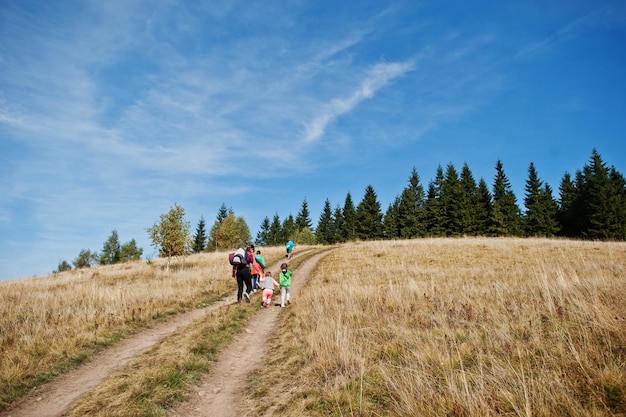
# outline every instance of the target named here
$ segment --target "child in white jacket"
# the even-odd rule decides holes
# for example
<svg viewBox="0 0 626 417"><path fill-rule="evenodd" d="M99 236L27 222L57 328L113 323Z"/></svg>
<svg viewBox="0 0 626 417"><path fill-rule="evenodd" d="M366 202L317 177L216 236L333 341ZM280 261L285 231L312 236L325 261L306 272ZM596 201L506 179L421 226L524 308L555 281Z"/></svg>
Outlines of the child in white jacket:
<svg viewBox="0 0 626 417"><path fill-rule="evenodd" d="M262 303L263 307L269 307L272 299L274 288L280 288L280 284L273 279L271 271L267 271L264 277L261 277L261 284L263 289L262 298L263 302Z"/></svg>

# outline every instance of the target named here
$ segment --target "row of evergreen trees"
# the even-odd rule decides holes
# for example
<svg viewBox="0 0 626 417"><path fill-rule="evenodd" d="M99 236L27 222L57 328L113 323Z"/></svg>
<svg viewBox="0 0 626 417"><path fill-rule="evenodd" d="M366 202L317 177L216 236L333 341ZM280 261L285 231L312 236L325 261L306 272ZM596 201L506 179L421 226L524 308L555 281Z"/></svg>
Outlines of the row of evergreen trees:
<svg viewBox="0 0 626 417"><path fill-rule="evenodd" d="M329 244L356 240L413 238L432 236L561 236L574 238L626 240L626 183L624 177L613 167L608 168L595 148L588 164L576 172L574 181L568 172L564 174L559 190L560 198L555 200L552 188L540 179L533 163L529 166L525 188L524 211L520 209L500 159L496 164L496 172L491 192L484 178L476 182L468 165L464 164L460 174L451 163L445 169L438 167L434 178L425 191L415 167L409 177L408 184L383 213L374 188L370 185L366 187L364 197L356 206L349 192L342 207L338 205L333 209L329 200L326 200L316 228L312 225L306 197L295 219L290 213L283 221L278 214L263 219L255 241L256 245L281 245L290 240L303 244ZM222 205L209 232L203 217L199 221L195 234L189 238L189 225L184 220L184 208L176 206L148 231L155 247L159 249L159 256L174 256L211 250L228 250L252 240L245 219Z"/></svg>
<svg viewBox="0 0 626 417"><path fill-rule="evenodd" d="M312 223L306 197L295 219L291 214L282 221L276 213L271 221L265 216L255 241L256 245L281 245L290 239L301 244L328 244L357 240L413 238L432 236L558 236L589 239L626 240L626 180L613 166L608 167L594 148L588 163L572 177L569 173L565 173L560 184L558 201L554 196L552 188L540 179L533 163L529 166L525 189L524 212L520 208L499 159L496 164L496 173L491 191L482 177L477 183L466 163L459 174L453 165L449 164L445 171L440 165L425 191L415 167L409 177L408 184L383 213L375 191L371 185L367 186L362 200L355 206L350 193L346 196L343 206L332 207L330 201L326 199L315 230ZM184 218L184 209L177 204L147 231L160 257L176 256L208 250L228 250L251 240L249 228L243 217L238 216L223 203L208 234L204 218L200 219L195 235L191 236L189 224ZM100 253L83 250L73 262L76 269L99 264L112 264L140 258L143 249L137 247L134 239L122 246L114 229ZM66 261L62 261L55 272L68 270L73 267Z"/></svg>
<svg viewBox="0 0 626 417"><path fill-rule="evenodd" d="M366 187L363 199L355 206L349 192L342 207L338 205L333 209L329 200L326 200L313 235L306 198L295 220L290 214L282 223L276 214L272 222L266 216L261 225L256 240L257 244L277 245L293 238L298 243L312 243L301 238L325 244L355 240L410 238L433 236L537 236L546 237L559 236L590 239L626 239L626 183L623 175L613 167L608 167L594 148L589 162L572 177L566 172L560 184L558 201L554 196L552 188L541 180L533 163L529 167L525 188L524 211L520 209L500 159L496 164L496 173L491 192L482 177L477 183L466 163L459 174L451 163L445 169L438 167L434 180L430 181L426 190L422 187L417 171L413 169L407 185L383 213L375 191L371 185Z"/></svg>
<svg viewBox="0 0 626 417"><path fill-rule="evenodd" d="M197 253L207 250L211 251L231 249L251 241L251 234L243 216L235 216L234 211L222 204L217 214L216 219L208 232L204 218L201 218L197 226L196 231L192 239L192 252ZM281 245L291 239L302 244L316 244L316 238L313 231L307 202L305 198L301 210L295 220L291 214L281 222L277 213L271 224L266 217L261 225L261 229L254 244L261 245Z"/></svg>

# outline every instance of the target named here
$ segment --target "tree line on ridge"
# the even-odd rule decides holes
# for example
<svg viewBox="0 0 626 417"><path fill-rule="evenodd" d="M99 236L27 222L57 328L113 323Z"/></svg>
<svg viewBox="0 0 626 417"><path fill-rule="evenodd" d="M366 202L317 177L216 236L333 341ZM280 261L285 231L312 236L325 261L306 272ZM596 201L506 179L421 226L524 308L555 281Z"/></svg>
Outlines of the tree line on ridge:
<svg viewBox="0 0 626 417"><path fill-rule="evenodd" d="M451 163L444 169L439 165L435 177L424 190L415 167L409 177L408 184L383 213L375 191L371 185L366 187L363 199L355 206L349 192L343 205L333 208L329 200L325 201L314 235L316 243L327 244L357 240L384 239L406 239L423 237L490 236L560 237L607 240L626 240L626 183L623 175L613 167L608 167L594 148L589 162L572 177L566 172L561 181L558 200L554 197L552 187L540 179L534 164L530 163L525 187L524 212L520 209L500 159L496 164L496 173L491 192L484 178L476 182L468 165L464 165L459 173ZM274 245L284 242L286 237L294 237L278 228L279 221L276 216L271 224L266 216L257 235L257 243ZM310 226L304 214L308 212L306 199L296 219L294 234L303 231L302 225ZM287 218L284 225L291 225Z"/></svg>
<svg viewBox="0 0 626 417"><path fill-rule="evenodd" d="M449 163L444 170L439 164L434 177L425 190L415 167L411 173L407 185L384 212L373 187L368 185L360 202L355 205L349 191L342 205L332 206L330 200L326 199L316 227L313 227L306 197L295 218L290 214L282 220L276 213L271 222L268 216L262 221L254 243L258 245L283 245L288 239L300 244L331 244L358 240L403 239L426 237L483 236L554 237L607 240L626 240L626 179L613 166L609 168L595 148L588 163L572 177L567 171L562 178L557 199L550 185L541 180L533 163L529 165L522 212L499 159L495 165L496 172L491 191L484 179L475 180L468 165L464 164L460 173ZM191 235L189 222L185 221L183 208L175 204L160 220L147 230L153 245L158 251L161 258L205 251L227 250L252 241L249 228L244 218L222 204L209 231L203 217L199 220L195 233ZM104 245L101 253L83 249L73 263L76 269L98 264L111 264L140 258L143 250L136 247L134 239L121 246L115 230ZM68 261L63 261L55 272L72 269Z"/></svg>

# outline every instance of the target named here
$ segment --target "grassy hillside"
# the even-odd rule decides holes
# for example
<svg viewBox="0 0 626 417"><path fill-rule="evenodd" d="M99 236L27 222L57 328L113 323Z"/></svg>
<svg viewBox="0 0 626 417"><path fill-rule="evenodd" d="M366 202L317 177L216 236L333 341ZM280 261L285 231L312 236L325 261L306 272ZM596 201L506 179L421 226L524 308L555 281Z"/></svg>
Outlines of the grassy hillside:
<svg viewBox="0 0 626 417"><path fill-rule="evenodd" d="M277 415L484 416L488 415L579 416L626 415L626 244L527 239L428 239L396 242L374 242L348 245L326 257L285 319L285 327L277 334L268 368L251 378L253 396L270 398L269 404L258 405L259 414L270 411Z"/></svg>
<svg viewBox="0 0 626 417"><path fill-rule="evenodd" d="M289 308L281 311L282 324L265 348L272 355L267 367L250 375L249 396L258 400L257 415L395 415L399 416L484 415L587 416L626 415L626 258L626 243L590 242L537 239L476 239L433 239L354 243L341 246L322 261ZM162 259L1 284L0 386L4 405L32 385L84 359L94 351L159 320L234 293L234 287L224 254L203 254L176 261L168 269ZM112 381L81 402L73 415L99 409L107 398L117 398L119 415L163 415L170 405L182 399L187 385L200 379L222 344L260 306L250 305L244 309L226 309L173 335ZM279 260L283 254L283 248L265 249L266 259ZM136 381L163 380L166 384L139 385ZM136 402L153 404L150 409L139 409ZM185 352L179 360L174 352Z"/></svg>
<svg viewBox="0 0 626 417"><path fill-rule="evenodd" d="M99 350L114 343L120 339L187 310L203 306L227 296L233 296L235 287L226 253L205 253L169 260L161 259L70 271L42 277L0 282L0 410L4 409L11 400L24 394L27 390L84 361ZM284 247L263 248L263 255L270 264L284 256Z"/></svg>

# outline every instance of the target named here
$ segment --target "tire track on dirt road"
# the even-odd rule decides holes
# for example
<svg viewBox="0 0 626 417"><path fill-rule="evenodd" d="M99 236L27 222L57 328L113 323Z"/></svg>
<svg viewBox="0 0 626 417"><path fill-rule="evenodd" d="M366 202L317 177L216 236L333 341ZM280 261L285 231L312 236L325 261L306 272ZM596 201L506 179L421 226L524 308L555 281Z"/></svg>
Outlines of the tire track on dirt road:
<svg viewBox="0 0 626 417"><path fill-rule="evenodd" d="M262 309L252 316L243 332L236 336L232 342L224 348L217 361L212 367L199 386L195 387L190 400L177 406L169 413L170 417L236 417L254 415L253 411L247 408L244 402L248 373L263 366L263 357L259 353L259 349L266 345L267 337L274 331L279 319L279 314L283 309L273 306L266 309ZM311 257L295 268L291 291L292 298L297 304L297 294L304 284L315 267L332 250L326 250Z"/></svg>
<svg viewBox="0 0 626 417"><path fill-rule="evenodd" d="M173 319L123 340L117 344L93 356L91 360L73 370L59 376L50 381L35 388L25 396L11 404L8 409L0 413L0 417L61 417L70 410L72 405L81 397L94 389L115 373L125 367L131 361L172 333L191 324L195 321L225 306L236 302L235 287L232 295L201 309L197 309L178 315ZM271 269L278 269L282 259L271 266ZM306 256L306 251L293 257Z"/></svg>

